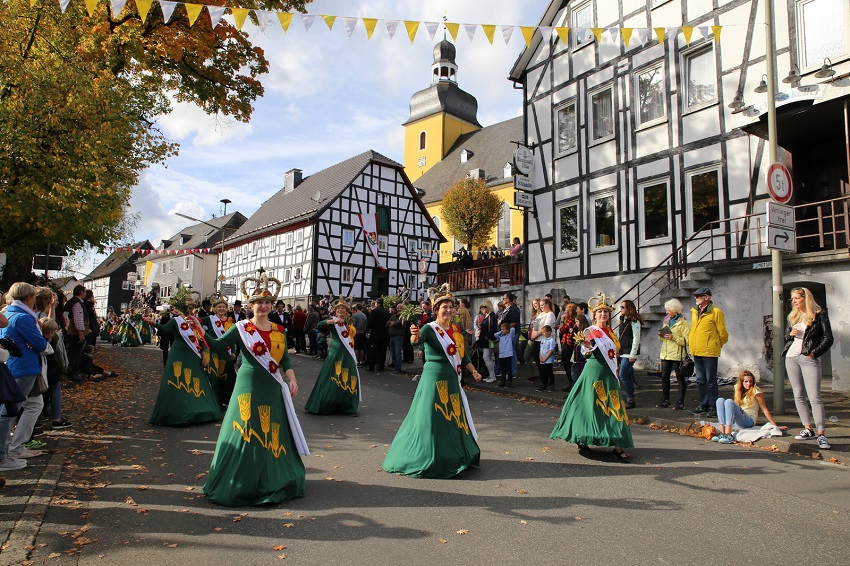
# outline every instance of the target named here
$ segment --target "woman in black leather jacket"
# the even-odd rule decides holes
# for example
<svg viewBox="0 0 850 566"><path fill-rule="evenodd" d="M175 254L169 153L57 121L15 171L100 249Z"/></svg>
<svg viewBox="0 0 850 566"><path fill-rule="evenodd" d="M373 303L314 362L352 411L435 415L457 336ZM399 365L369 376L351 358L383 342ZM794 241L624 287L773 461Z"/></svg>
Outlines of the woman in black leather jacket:
<svg viewBox="0 0 850 566"><path fill-rule="evenodd" d="M793 390L796 408L804 428L795 438L799 440L816 439L820 449L831 449L825 434L825 411L821 395L822 368L820 358L834 343L828 316L815 301L811 293L807 288L797 287L791 290L792 310L788 317L788 327L785 334L785 346L783 352L787 374ZM817 433L812 429L815 425Z"/></svg>

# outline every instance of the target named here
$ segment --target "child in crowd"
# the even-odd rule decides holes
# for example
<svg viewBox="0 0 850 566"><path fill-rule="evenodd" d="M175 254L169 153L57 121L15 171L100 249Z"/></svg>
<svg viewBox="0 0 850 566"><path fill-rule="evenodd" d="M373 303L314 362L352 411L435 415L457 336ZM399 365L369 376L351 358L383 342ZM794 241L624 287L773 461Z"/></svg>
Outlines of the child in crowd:
<svg viewBox="0 0 850 566"><path fill-rule="evenodd" d="M734 391L734 399L727 399L719 398L716 403L718 418L720 425L720 433L710 440L725 444L735 443L732 433L732 428L735 423L742 428L749 428L755 426L760 408L769 422L781 430L788 430L788 426L778 426L766 405L763 393L756 385L753 373L748 370L743 370L739 375Z"/></svg>
<svg viewBox="0 0 850 566"><path fill-rule="evenodd" d="M52 426L54 430L70 428L73 424L62 417L62 397L61 376L62 372L61 365L55 354L49 354L43 353L42 356L49 390L44 395L49 402L52 419ZM54 319L44 317L40 321L43 334L55 351L58 341L63 339L58 333L59 327Z"/></svg>
<svg viewBox="0 0 850 566"><path fill-rule="evenodd" d="M503 322L500 326L501 332L495 336L499 342L499 363L501 370L501 379L497 385L500 387L512 387L512 382L514 377L512 367L514 352L514 342L516 331L509 323Z"/></svg>
<svg viewBox="0 0 850 566"><path fill-rule="evenodd" d="M544 325L542 329L544 339L540 342L539 353L541 386L538 391L545 391L548 387L554 392L554 381L553 366L557 349L557 344L556 340L552 334L552 327L549 325Z"/></svg>

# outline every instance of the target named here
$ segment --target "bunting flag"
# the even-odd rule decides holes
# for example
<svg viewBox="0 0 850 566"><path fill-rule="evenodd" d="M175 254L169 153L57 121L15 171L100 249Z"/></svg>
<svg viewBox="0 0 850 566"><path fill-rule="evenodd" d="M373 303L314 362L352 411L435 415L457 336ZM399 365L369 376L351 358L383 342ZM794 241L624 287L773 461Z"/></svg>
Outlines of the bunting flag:
<svg viewBox="0 0 850 566"><path fill-rule="evenodd" d="M703 40L707 41L712 37L715 42L719 42L723 25L642 28L624 27L605 27L527 26L500 25L504 42L508 44L513 36L514 28L519 27L526 47L530 47L536 31L543 41L550 43L554 32L561 43L568 44L569 34L573 34L579 44L584 43L591 33L598 43L602 43L606 30L611 43L619 42L627 48L635 32L644 47L652 34L661 43L682 33L686 44L690 45L693 39L693 33L696 28ZM479 26L490 44L494 43L496 29L499 24L485 23L468 23L407 20L383 20L378 18L340 16L333 14L319 14L331 32L337 19L341 18L344 23L346 36L350 38L354 35L358 22L362 20L367 40L371 39L379 21L384 22L389 39L393 39L400 23L403 21L409 39L413 44L420 25L424 24L429 37L434 41L441 24L456 42L459 30L462 25L469 40L473 41ZM156 0L160 6L164 23L170 21L178 4L184 6L190 26L194 25L206 6L212 27L217 27L228 9L233 16L233 22L240 32L249 15L253 10L259 28L263 30L277 18L282 30L288 34L294 14L290 12L274 11L163 0ZM113 17L118 18L126 7L127 0L84 0L87 13L92 18L100 1L107 1ZM133 4L143 23L148 18L154 0L134 0ZM305 32L310 32L317 15L299 14ZM63 14L66 10L71 0L57 0ZM31 0L34 6L38 0ZM747 24L731 24L743 26Z"/></svg>
<svg viewBox="0 0 850 566"><path fill-rule="evenodd" d="M381 261L377 231L377 213L357 214L359 219L367 246L371 252L378 268L382 271L388 271Z"/></svg>

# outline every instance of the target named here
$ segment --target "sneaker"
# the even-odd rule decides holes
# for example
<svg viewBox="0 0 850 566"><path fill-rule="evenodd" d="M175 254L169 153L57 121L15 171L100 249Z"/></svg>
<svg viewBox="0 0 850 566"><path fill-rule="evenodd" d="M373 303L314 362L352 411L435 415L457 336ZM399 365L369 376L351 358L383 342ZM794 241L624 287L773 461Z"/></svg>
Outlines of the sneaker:
<svg viewBox="0 0 850 566"><path fill-rule="evenodd" d="M716 419L717 417L717 412L714 410L708 410L706 414L706 418L709 419Z"/></svg>
<svg viewBox="0 0 850 566"><path fill-rule="evenodd" d="M731 444L735 442L732 436L727 434L723 434L717 441L721 444Z"/></svg>
<svg viewBox="0 0 850 566"><path fill-rule="evenodd" d="M27 467L27 462L24 460L17 459L7 456L4 460L0 461L0 471L13 471L23 469Z"/></svg>
<svg viewBox="0 0 850 566"><path fill-rule="evenodd" d="M820 449L828 450L832 448L831 447L826 438L825 435L822 434L817 436L817 442Z"/></svg>
<svg viewBox="0 0 850 566"><path fill-rule="evenodd" d="M718 434L714 436L711 439L712 442L719 442L721 437L723 436L722 434Z"/></svg>
<svg viewBox="0 0 850 566"><path fill-rule="evenodd" d="M496 381L496 377L488 377L483 380L483 381L487 383L492 383Z"/></svg>
<svg viewBox="0 0 850 566"><path fill-rule="evenodd" d="M44 429L41 425L37 425L33 428L32 437L43 435L42 434L44 433Z"/></svg>
<svg viewBox="0 0 850 566"><path fill-rule="evenodd" d="M816 438L815 433L811 429L805 428L797 435L795 437L796 440L807 440Z"/></svg>
<svg viewBox="0 0 850 566"><path fill-rule="evenodd" d="M24 447L30 450L38 450L46 447L48 443L38 440L34 439L24 444Z"/></svg>
<svg viewBox="0 0 850 566"><path fill-rule="evenodd" d="M412 377L411 381L416 382L418 381L420 376L417 374Z"/></svg>
<svg viewBox="0 0 850 566"><path fill-rule="evenodd" d="M708 411L709 410L705 407L700 405L701 406L697 406L695 410L692 412L697 413L704 413Z"/></svg>
<svg viewBox="0 0 850 566"><path fill-rule="evenodd" d="M68 428L72 426L71 422L65 419L60 419L52 421L52 429L56 430Z"/></svg>
<svg viewBox="0 0 850 566"><path fill-rule="evenodd" d="M25 448L23 448L18 451L10 454L12 458L19 459L23 458L23 459L36 457L40 456L44 453L39 450L32 450Z"/></svg>

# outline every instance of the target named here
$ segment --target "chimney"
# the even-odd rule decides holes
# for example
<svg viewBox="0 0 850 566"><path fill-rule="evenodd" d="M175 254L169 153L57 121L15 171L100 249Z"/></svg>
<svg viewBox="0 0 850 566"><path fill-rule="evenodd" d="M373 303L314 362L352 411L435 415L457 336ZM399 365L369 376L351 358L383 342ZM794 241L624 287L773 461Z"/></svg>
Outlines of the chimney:
<svg viewBox="0 0 850 566"><path fill-rule="evenodd" d="M292 169L287 171L285 175L285 179L284 192L287 193L292 192L302 181L302 170L298 169Z"/></svg>
<svg viewBox="0 0 850 566"><path fill-rule="evenodd" d="M474 169L469 171L468 176L470 178L474 180L480 180L485 179L485 173L484 169Z"/></svg>

